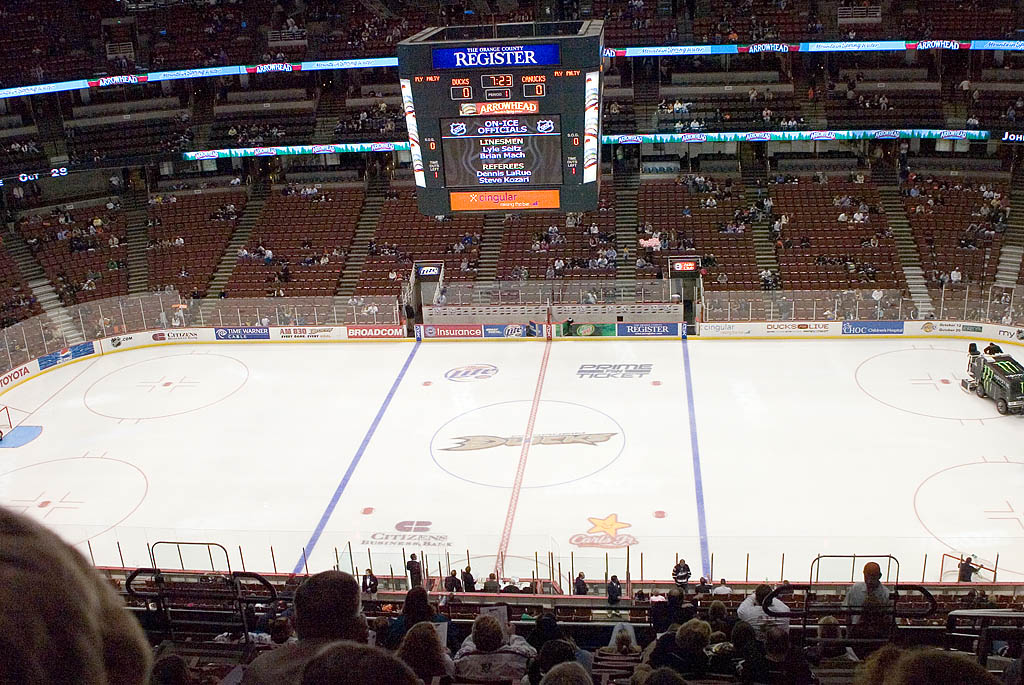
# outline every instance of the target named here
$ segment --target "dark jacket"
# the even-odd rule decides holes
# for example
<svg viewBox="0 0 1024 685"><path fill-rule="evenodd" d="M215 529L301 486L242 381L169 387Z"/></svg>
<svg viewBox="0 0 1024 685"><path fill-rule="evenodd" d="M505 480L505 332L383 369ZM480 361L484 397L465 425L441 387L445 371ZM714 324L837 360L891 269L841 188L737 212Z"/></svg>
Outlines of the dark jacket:
<svg viewBox="0 0 1024 685"><path fill-rule="evenodd" d="M707 656L703 651L695 653L688 652L679 648L676 643L676 636L674 632L667 632L658 639L649 661L652 668L668 667L686 676L700 679L706 673L709 661Z"/></svg>
<svg viewBox="0 0 1024 685"><path fill-rule="evenodd" d="M621 598L622 592L620 581L610 581L607 586L607 596L609 604L617 604Z"/></svg>
<svg viewBox="0 0 1024 685"><path fill-rule="evenodd" d="M462 581L464 588L465 592L475 592L475 579L472 573L464 571L462 574Z"/></svg>
<svg viewBox="0 0 1024 685"><path fill-rule="evenodd" d="M445 577L444 584L445 590L448 592L462 592L463 590L462 582L456 577L450 575Z"/></svg>
<svg viewBox="0 0 1024 685"><path fill-rule="evenodd" d="M373 574L364 574L362 582L362 592L373 594L377 592L379 584L378 580Z"/></svg>
<svg viewBox="0 0 1024 685"><path fill-rule="evenodd" d="M589 590L585 580L577 577L574 582L574 595L584 595L588 594Z"/></svg>
<svg viewBox="0 0 1024 685"><path fill-rule="evenodd" d="M492 593L498 593L500 590L500 586L497 580L488 579L484 584L483 588L483 592Z"/></svg>
<svg viewBox="0 0 1024 685"><path fill-rule="evenodd" d="M419 561L415 560L409 560L406 566L410 578L411 584L414 587L422 585L422 573Z"/></svg>

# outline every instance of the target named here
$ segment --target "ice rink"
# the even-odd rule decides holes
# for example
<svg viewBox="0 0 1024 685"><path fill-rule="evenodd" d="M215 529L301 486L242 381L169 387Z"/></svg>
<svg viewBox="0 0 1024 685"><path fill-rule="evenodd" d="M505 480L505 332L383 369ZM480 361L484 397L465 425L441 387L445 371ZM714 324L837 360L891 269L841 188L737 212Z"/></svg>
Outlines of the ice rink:
<svg viewBox="0 0 1024 685"><path fill-rule="evenodd" d="M40 519L103 565L149 566L151 553L161 568L225 568L224 553L234 569L284 572L374 566L376 573L401 572L403 551L426 555L431 574L465 564L467 549L478 579L503 562L505 576L569 576L571 568L599 578L606 568L624 578L627 544L633 580L654 578L667 579L677 553L695 572L733 579L805 581L815 554L893 554L904 582L939 581L943 554L970 554L999 569L1000 581L1024 581L1024 416L999 417L994 404L959 389L966 365L966 340L749 341L731 340L284 344L217 344L139 349L82 360L29 381L0 396L16 425L41 427L40 435L22 446L0 449L0 503ZM822 565L820 579L849 579L851 563L847 559ZM216 542L225 550L157 543L163 541ZM942 580L956 580L948 558Z"/></svg>

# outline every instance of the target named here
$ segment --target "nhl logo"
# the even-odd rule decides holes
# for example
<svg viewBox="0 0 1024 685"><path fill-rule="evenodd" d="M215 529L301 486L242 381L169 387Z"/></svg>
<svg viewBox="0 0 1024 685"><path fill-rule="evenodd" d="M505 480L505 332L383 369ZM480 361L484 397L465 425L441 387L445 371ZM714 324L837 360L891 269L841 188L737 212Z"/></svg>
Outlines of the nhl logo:
<svg viewBox="0 0 1024 685"><path fill-rule="evenodd" d="M550 133L554 131L554 122L551 120L540 120L537 124L537 131L540 133Z"/></svg>
<svg viewBox="0 0 1024 685"><path fill-rule="evenodd" d="M465 134L467 130L465 122L454 122L450 124L450 130L451 134L456 136L460 136Z"/></svg>

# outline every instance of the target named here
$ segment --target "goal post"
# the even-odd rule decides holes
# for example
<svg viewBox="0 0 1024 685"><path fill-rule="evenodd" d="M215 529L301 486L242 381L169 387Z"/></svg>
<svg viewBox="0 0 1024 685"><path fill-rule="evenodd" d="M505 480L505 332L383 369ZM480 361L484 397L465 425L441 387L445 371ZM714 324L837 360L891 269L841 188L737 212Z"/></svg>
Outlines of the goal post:
<svg viewBox="0 0 1024 685"><path fill-rule="evenodd" d="M10 413L9 407L5 405L0 405L0 432L5 434L12 430L14 426Z"/></svg>

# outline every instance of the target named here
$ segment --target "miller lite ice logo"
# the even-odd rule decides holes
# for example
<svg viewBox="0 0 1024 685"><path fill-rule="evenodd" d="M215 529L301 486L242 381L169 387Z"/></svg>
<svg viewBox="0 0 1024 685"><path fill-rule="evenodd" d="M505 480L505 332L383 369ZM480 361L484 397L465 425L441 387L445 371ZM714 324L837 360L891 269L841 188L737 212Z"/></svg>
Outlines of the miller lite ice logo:
<svg viewBox="0 0 1024 685"><path fill-rule="evenodd" d="M372 143L370 147L371 151L394 151L395 147L395 143Z"/></svg>
<svg viewBox="0 0 1024 685"><path fill-rule="evenodd" d="M810 131L810 138L813 140L836 140L836 133L833 131Z"/></svg>
<svg viewBox="0 0 1024 685"><path fill-rule="evenodd" d="M507 325L503 333L504 337L523 337L525 334L525 329L523 325Z"/></svg>
<svg viewBox="0 0 1024 685"><path fill-rule="evenodd" d="M119 75L121 76L105 77L99 79L98 84L101 87L112 85L139 84L139 76L131 75Z"/></svg>
<svg viewBox="0 0 1024 685"><path fill-rule="evenodd" d="M749 46L748 49L749 54L754 54L766 52L774 52L787 53L789 52L789 48L788 44L776 43L763 43L761 44L754 44Z"/></svg>
<svg viewBox="0 0 1024 685"><path fill-rule="evenodd" d="M875 132L874 137L877 139L896 139L900 137L898 130L879 130Z"/></svg>
<svg viewBox="0 0 1024 685"><path fill-rule="evenodd" d="M752 133L748 133L744 136L746 141L770 141L770 133L766 132L754 132Z"/></svg>
<svg viewBox="0 0 1024 685"><path fill-rule="evenodd" d="M277 154L275 148L260 147L262 148L254 148L254 156L274 156Z"/></svg>
<svg viewBox="0 0 1024 685"><path fill-rule="evenodd" d="M272 63L268 64L261 64L256 66L255 73L259 74L275 72L291 72L293 69L291 64L287 63Z"/></svg>
<svg viewBox="0 0 1024 685"><path fill-rule="evenodd" d="M498 368L490 364L472 364L466 366L454 368L445 373L445 378L454 382L465 382L488 379L494 377L498 372ZM480 449L479 447L471 448L462 446L461 449Z"/></svg>
<svg viewBox="0 0 1024 685"><path fill-rule="evenodd" d="M214 150L209 150L205 151L198 151L191 154L191 157L196 160L207 159L214 159L218 158L218 152Z"/></svg>
<svg viewBox="0 0 1024 685"><path fill-rule="evenodd" d="M638 144L642 142L642 137L638 135L619 135L617 142L620 144Z"/></svg>
<svg viewBox="0 0 1024 685"><path fill-rule="evenodd" d="M940 137L943 139L967 139L967 132L964 130L947 130L940 133Z"/></svg>
<svg viewBox="0 0 1024 685"><path fill-rule="evenodd" d="M452 135L458 136L465 135L467 131L466 123L462 122L452 122L449 128Z"/></svg>
<svg viewBox="0 0 1024 685"><path fill-rule="evenodd" d="M312 150L313 154L329 154L334 152L334 147L331 145L313 145Z"/></svg>
<svg viewBox="0 0 1024 685"><path fill-rule="evenodd" d="M707 134L701 133L686 133L681 135L681 142L689 143L706 142L707 140Z"/></svg>
<svg viewBox="0 0 1024 685"><path fill-rule="evenodd" d="M549 133L554 131L554 122L551 120L539 120L537 123L537 131L540 133Z"/></svg>

